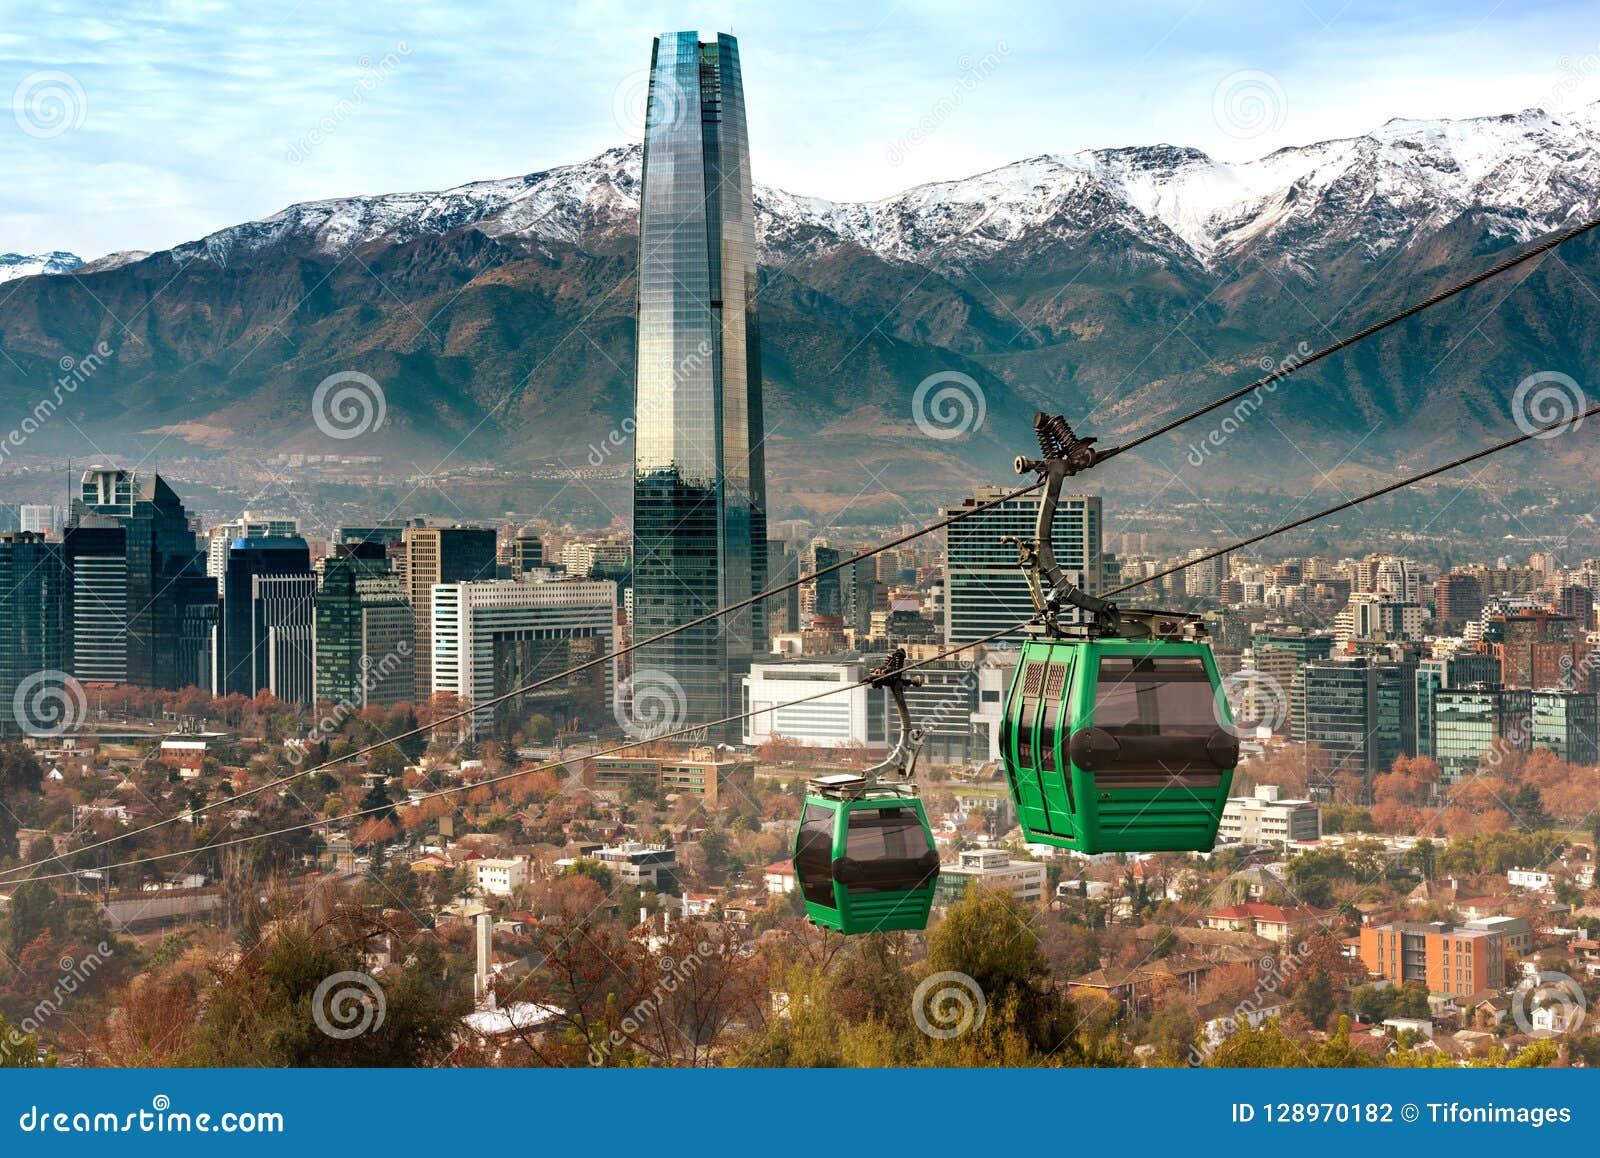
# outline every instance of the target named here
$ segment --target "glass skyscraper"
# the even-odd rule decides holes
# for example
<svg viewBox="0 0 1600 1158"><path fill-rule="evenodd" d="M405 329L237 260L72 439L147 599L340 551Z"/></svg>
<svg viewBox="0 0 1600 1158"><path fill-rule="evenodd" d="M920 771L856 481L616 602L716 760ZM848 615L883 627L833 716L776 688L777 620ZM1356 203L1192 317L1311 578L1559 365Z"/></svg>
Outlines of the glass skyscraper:
<svg viewBox="0 0 1600 1158"><path fill-rule="evenodd" d="M758 291L751 175L737 40L727 34L702 44L695 33L676 33L655 39L646 120L641 193L634 502L633 638L642 640L764 590L767 570L765 473L756 300ZM764 632L763 616L746 609L640 650L635 656L636 686L658 689L670 678L682 688L683 726L722 718L739 712L741 679Z"/></svg>

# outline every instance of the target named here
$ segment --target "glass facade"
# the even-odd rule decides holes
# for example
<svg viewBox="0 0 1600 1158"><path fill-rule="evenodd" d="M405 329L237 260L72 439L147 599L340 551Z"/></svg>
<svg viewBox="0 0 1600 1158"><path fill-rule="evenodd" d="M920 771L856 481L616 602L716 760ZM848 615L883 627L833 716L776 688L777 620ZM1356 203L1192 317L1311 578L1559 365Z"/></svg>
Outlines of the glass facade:
<svg viewBox="0 0 1600 1158"><path fill-rule="evenodd" d="M17 719L15 699L19 686L39 672L59 672L62 668L61 618L63 603L63 567L60 544L46 541L42 533L25 532L0 534L0 736L14 732L30 721Z"/></svg>
<svg viewBox="0 0 1600 1158"><path fill-rule="evenodd" d="M1007 537L1033 539L1039 511L1039 495L1031 494L1009 500L948 526L945 533L945 638L949 644L970 643L1032 618L1034 610L1026 579L1018 563L1017 547L1002 541ZM1103 587L1102 506L1099 496L1062 495L1057 506L1052 533L1055 557L1069 580L1090 594L1098 595ZM941 514L946 519L960 514L962 510L995 500L1006 492L986 487L961 507L946 508ZM1076 608L1064 608L1064 618L1072 623L1082 617Z"/></svg>
<svg viewBox="0 0 1600 1158"><path fill-rule="evenodd" d="M414 620L405 592L382 543L363 542L337 545L335 555L321 559L315 611L316 700L364 708L371 705L390 707L412 700L414 693Z"/></svg>
<svg viewBox="0 0 1600 1158"><path fill-rule="evenodd" d="M634 505L633 635L639 641L760 592L766 586L766 503L756 298L758 290L752 187L737 41L727 34L703 45L695 32L657 37L653 52L641 187ZM738 713L740 681L764 632L764 618L746 609L637 651L635 670L664 672L683 688L688 725Z"/></svg>
<svg viewBox="0 0 1600 1158"><path fill-rule="evenodd" d="M1526 690L1473 688L1454 689L1444 688L1434 693L1433 734L1434 759L1440 767L1442 784L1447 785L1476 770L1480 759L1497 739L1523 750L1528 748L1532 694Z"/></svg>
<svg viewBox="0 0 1600 1158"><path fill-rule="evenodd" d="M205 574L205 561L181 500L160 475L141 476L130 470L94 467L82 474L62 544L70 611L63 623L63 647L77 679L167 689L210 686L217 594L217 581Z"/></svg>
<svg viewBox="0 0 1600 1158"><path fill-rule="evenodd" d="M1531 729L1533 746L1547 748L1565 762L1580 765L1591 765L1600 760L1600 749L1597 745L1597 702L1594 693L1551 691L1536 691L1531 696Z"/></svg>

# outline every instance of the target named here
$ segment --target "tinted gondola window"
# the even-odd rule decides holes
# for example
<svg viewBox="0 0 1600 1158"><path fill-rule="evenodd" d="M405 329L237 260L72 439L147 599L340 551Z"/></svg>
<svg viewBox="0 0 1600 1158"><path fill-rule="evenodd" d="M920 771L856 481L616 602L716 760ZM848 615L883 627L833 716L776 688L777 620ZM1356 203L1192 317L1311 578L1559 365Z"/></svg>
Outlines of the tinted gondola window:
<svg viewBox="0 0 1600 1158"><path fill-rule="evenodd" d="M811 903L831 908L835 907L832 870L833 835L835 814L834 810L807 803L801 819L796 856L796 871L805 899Z"/></svg>
<svg viewBox="0 0 1600 1158"><path fill-rule="evenodd" d="M1103 656L1100 660L1093 725L1115 735L1208 736L1219 727L1212 685L1203 661L1199 656L1168 657Z"/></svg>
<svg viewBox="0 0 1600 1158"><path fill-rule="evenodd" d="M852 893L907 891L924 886L931 874L923 859L933 849L918 811L910 807L852 810L847 819L846 857L855 863L860 877L847 886Z"/></svg>

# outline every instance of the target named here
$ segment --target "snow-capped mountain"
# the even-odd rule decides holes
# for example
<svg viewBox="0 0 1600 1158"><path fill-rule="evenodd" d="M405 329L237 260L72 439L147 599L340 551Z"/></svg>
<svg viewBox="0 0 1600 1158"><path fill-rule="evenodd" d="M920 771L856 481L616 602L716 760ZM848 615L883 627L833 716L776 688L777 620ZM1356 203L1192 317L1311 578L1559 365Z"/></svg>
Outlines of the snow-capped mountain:
<svg viewBox="0 0 1600 1158"><path fill-rule="evenodd" d="M759 323L773 493L818 510L858 509L857 492L872 481L826 465L895 460L901 489L948 501L953 469L972 481L1004 478L1038 408L1065 413L1106 439L1150 427L1290 356L1424 298L1524 241L1600 211L1600 106L1563 117L1538 111L1458 121L1392 121L1369 133L1231 163L1168 144L1042 156L870 202L842 203L759 186L754 190L763 261ZM306 410L318 382L354 368L384 385L387 419L361 445L377 455L627 467L607 440L632 414L635 351L633 273L641 159L638 147L616 147L579 164L440 191L310 201L157 254L117 253L76 268L81 287L47 275L13 283L0 297L0 404L30 408L64 362L105 342L117 352L96 368L94 389L75 392L70 416L31 437L28 452L75 451L86 433L102 446L134 434L212 448L350 452L324 434ZM1600 283L1600 235L1590 234L1497 288L1471 292L1294 379L1264 420L1235 431L1219 454L1202 454L1195 484L1296 480L1312 463L1392 464L1445 457L1477 435L1504 434L1517 384L1541 370L1587 382L1600 353L1591 286ZM952 372L974 383L983 401L979 426L962 437L930 442L914 419L918 384ZM0 262L36 274L78 259L61 254ZM1194 460L1193 448L1177 446L1167 465Z"/></svg>
<svg viewBox="0 0 1600 1158"><path fill-rule="evenodd" d="M758 235L769 257L854 244L888 259L919 264L965 263L1115 229L1161 255L1210 267L1252 246L1279 243L1303 260L1325 245L1350 245L1358 225L1369 256L1472 209L1501 219L1498 229L1521 241L1595 211L1600 199L1600 104L1563 118L1539 110L1466 120L1393 120L1369 134L1287 149L1244 163L1217 162L1196 149L1158 145L1039 156L962 179L923 185L882 200L850 204L757 185ZM581 246L635 229L642 150L624 145L580 163L515 178L475 182L444 191L330 199L296 204L266 219L225 229L172 251L180 263L204 257L220 264L286 244L326 255L378 241L397 244L471 225L491 236Z"/></svg>
<svg viewBox="0 0 1600 1158"><path fill-rule="evenodd" d="M57 251L46 254L26 255L11 253L0 254L0 284L19 278L43 274L56 274L71 271L84 265L82 259L72 253Z"/></svg>

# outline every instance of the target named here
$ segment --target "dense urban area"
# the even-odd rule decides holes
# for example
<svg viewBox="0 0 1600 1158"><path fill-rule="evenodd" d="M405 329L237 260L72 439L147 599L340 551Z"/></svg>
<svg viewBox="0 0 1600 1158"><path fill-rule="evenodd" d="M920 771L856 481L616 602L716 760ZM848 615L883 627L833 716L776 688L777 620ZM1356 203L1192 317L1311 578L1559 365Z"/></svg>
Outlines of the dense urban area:
<svg viewBox="0 0 1600 1158"><path fill-rule="evenodd" d="M848 563L870 545L797 525L769 527L767 587L826 571L761 603L734 726L700 728L683 689L630 654L633 544L623 529L587 533L553 523L465 526L420 518L308 538L290 515L252 513L203 527L159 474L91 467L66 508L24 504L0 539L0 701L10 706L0 758L0 1055L6 1065L872 1065L885 1064L1462 1066L1599 1064L1600 1038L1583 1025L1600 976L1594 591L1600 560L1566 566L1554 552L1440 567L1397 556L1209 559L1141 589L1141 603L1203 610L1244 754L1212 853L1086 856L1024 842L1000 762L1001 707L1018 652L998 643L925 665L911 711L927 733L920 777L940 856L935 917L927 931L842 939L806 924L790 859L801 788L810 777L872 764L896 738L891 703L861 678L895 646L922 660L1031 617L1026 583L998 539L1032 527L1038 498L1024 495L953 524L945 534ZM1108 535L1099 497L1080 494L1057 510L1057 551L1086 590L1110 590L1190 559L1149 550L1145 535ZM939 515L995 499L981 489Z"/></svg>

